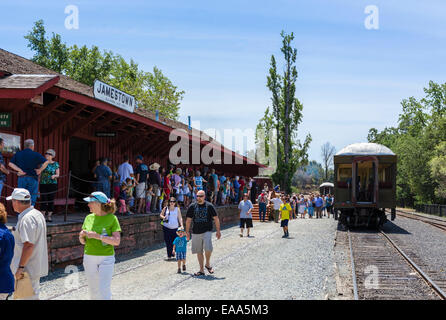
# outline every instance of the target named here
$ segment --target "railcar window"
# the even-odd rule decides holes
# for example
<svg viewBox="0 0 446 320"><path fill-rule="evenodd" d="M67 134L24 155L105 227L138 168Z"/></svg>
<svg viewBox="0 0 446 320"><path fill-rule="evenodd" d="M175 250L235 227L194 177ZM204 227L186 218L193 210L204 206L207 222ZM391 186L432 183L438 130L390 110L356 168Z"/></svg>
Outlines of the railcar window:
<svg viewBox="0 0 446 320"><path fill-rule="evenodd" d="M338 169L337 180L339 189L340 188L348 188L348 184L351 184L352 178L352 170L351 165L345 165L349 167L341 167L341 165Z"/></svg>
<svg viewBox="0 0 446 320"><path fill-rule="evenodd" d="M394 187L393 186L392 172L392 168L391 164L380 164L378 168L379 189L380 188L386 189Z"/></svg>

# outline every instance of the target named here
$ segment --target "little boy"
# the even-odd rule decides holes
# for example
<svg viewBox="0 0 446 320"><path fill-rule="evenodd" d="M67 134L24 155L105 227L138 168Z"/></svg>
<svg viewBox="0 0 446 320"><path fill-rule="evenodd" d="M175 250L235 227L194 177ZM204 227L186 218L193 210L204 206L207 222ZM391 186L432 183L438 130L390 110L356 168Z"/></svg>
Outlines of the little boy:
<svg viewBox="0 0 446 320"><path fill-rule="evenodd" d="M182 266L182 270L186 272L186 261L187 241L186 234L183 227L179 227L181 228L178 228L177 233L178 237L176 237L173 243L173 253L176 254L176 259L178 263L178 269L177 273L181 273L181 263L183 264Z"/></svg>
<svg viewBox="0 0 446 320"><path fill-rule="evenodd" d="M290 218L290 213L292 210L290 203L289 204L290 199L287 197L284 203L281 204L279 210L279 220L281 220L281 228L282 226L284 232L284 236L281 238L285 238L289 237L288 228L288 222Z"/></svg>

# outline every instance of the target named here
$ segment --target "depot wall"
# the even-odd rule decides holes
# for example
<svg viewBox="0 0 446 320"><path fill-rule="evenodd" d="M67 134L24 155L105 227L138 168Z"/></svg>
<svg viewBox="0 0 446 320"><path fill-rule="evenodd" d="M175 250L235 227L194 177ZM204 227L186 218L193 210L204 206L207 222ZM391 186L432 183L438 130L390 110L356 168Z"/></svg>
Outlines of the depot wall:
<svg viewBox="0 0 446 320"><path fill-rule="evenodd" d="M138 215L140 216L118 217L122 231L122 236L120 245L115 248L116 256L121 255L128 254L136 250L147 248L156 244L163 243L163 233L159 215ZM83 258L83 245L80 244L78 236L81 229L82 223L68 223L63 225L47 226L47 232L49 265L51 270L62 268L68 265L81 265ZM222 226L228 226L237 223L239 219L239 213L236 206L217 207L216 210ZM183 212L183 220L185 223L185 212Z"/></svg>

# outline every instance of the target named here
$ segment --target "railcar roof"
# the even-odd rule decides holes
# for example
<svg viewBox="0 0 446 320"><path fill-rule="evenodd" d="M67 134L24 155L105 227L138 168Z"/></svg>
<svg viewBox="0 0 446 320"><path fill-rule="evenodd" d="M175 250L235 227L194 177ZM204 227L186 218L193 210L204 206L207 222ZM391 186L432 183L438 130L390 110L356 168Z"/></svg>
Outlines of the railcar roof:
<svg viewBox="0 0 446 320"><path fill-rule="evenodd" d="M343 149L336 153L336 156L341 156L364 155L379 155L377 156L386 155L390 155L394 156L396 154L387 147L383 145L375 143L354 143L356 144L351 144L343 148Z"/></svg>
<svg viewBox="0 0 446 320"><path fill-rule="evenodd" d="M322 183L319 187L334 187L334 184L329 182L324 182L326 183Z"/></svg>

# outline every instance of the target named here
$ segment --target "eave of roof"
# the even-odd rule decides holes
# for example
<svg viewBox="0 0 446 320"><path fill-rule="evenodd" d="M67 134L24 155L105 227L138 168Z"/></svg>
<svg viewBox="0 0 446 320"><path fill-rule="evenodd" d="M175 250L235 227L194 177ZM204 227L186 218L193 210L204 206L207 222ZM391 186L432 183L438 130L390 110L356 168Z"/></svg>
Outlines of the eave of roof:
<svg viewBox="0 0 446 320"><path fill-rule="evenodd" d="M25 58L0 48L0 70L12 74L35 75L53 75L57 76L57 80L52 86L60 89L64 96L59 96L62 98L69 96L78 98L77 102L88 101L86 104L96 107L101 106L105 110L127 117L132 114L109 104L96 99L93 93L93 88L54 71L41 66ZM161 117L158 117L160 121L156 121L156 116L152 112L145 110L137 109L134 114L141 117L135 118L135 121L142 122L169 132L173 129L184 129L188 134L191 139L195 138L188 126L178 121ZM0 96L0 98L31 98L35 96L37 91L29 91L25 92L26 89L19 89L23 91L15 93L11 91L10 94L13 96ZM247 162L261 167L265 166L222 146L222 151L237 158L242 159ZM204 145L214 140L203 132L199 131L201 136L204 140L200 139L200 143ZM70 94L68 92L76 93L76 95ZM151 121L142 121L146 119Z"/></svg>

